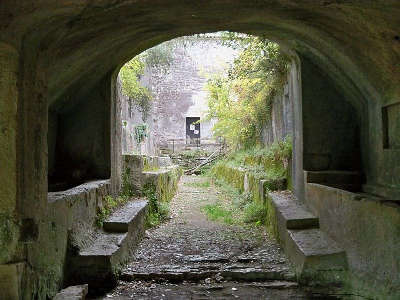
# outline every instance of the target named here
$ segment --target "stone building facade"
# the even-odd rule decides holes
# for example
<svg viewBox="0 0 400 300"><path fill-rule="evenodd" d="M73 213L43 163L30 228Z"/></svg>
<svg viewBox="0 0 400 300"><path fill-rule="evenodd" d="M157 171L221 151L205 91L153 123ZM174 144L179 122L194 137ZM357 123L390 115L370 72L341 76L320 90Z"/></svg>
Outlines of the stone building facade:
<svg viewBox="0 0 400 300"><path fill-rule="evenodd" d="M172 145L172 139L176 148L184 144L197 143L199 138L201 144L214 143L214 139L212 134L213 120L209 121L204 120L208 109L206 84L209 77L226 70L234 59L237 51L222 45L217 38L206 38L191 42L183 47L179 46L173 47L170 61L167 67L156 65L146 65L144 74L141 79L141 83L150 90L152 97L152 107L148 117L143 119L142 114L136 106L132 104L128 97L121 94L122 100L122 133L123 153L131 152L145 154L156 154L158 146ZM147 137L139 144L135 138L135 129L142 124L146 124L147 130ZM200 124L189 126L194 120L200 120Z"/></svg>

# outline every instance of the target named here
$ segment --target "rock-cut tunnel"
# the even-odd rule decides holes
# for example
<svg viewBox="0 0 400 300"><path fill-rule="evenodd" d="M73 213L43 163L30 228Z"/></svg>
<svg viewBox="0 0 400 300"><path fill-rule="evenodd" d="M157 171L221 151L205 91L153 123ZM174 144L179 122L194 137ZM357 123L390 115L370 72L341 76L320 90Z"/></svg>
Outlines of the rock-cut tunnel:
<svg viewBox="0 0 400 300"><path fill-rule="evenodd" d="M120 184L118 121L115 93L116 74L123 63L140 52L163 41L189 34L227 30L265 36L279 43L292 58L292 88L295 92L294 119L295 128L293 166L294 189L297 196L308 204L320 218L321 226L347 250L352 286L370 289L371 293L399 294L400 278L400 201L400 51L400 4L397 0L361 1L292 1L288 0L242 1L231 0L185 1L120 1L110 0L88 1L15 1L3 0L0 5L0 208L0 288L5 281L10 298L50 298L62 286L66 262L68 227L79 217L85 217L81 210L74 212L66 204L48 201L48 175L58 168L69 168L84 162L91 165L93 178L111 179L110 191L117 192ZM304 171L356 171L363 175L357 187L357 196L342 190L319 190L311 187Z"/></svg>

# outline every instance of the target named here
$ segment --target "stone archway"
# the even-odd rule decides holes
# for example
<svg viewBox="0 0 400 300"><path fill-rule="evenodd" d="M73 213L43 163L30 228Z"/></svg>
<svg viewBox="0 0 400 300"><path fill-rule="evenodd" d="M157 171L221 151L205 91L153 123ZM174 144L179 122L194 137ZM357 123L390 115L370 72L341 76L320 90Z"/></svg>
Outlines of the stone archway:
<svg viewBox="0 0 400 300"><path fill-rule="evenodd" d="M1 218L6 229L1 235L1 243L7 245L1 252L0 264L25 260L37 273L23 275L19 265L7 265L7 271L27 279L27 286L40 286L38 293L51 295L62 281L63 253L66 243L60 232L66 233L67 217L55 209L49 210L47 201L48 109L57 110L76 104L82 105L94 91L106 90L93 98L93 105L104 103L110 106L114 72L122 63L141 51L162 41L187 34L226 30L266 35L299 55L301 63L311 62L311 74L320 74L331 90L337 92L335 99L342 98L353 107L351 111L360 121L360 143L367 186L370 191L392 198L399 196L399 166L396 149L384 149L383 142L386 130L383 126L398 119L394 105L398 105L400 92L398 83L400 54L398 29L400 21L394 18L400 11L399 1L298 1L261 1L211 0L195 4L190 1L115 1L107 0L91 2L81 1L21 1L17 3L5 0L1 5L0 62L0 92L2 96L0 110L2 125L0 156L2 162L7 162L0 172ZM392 120L382 123L382 113L388 106ZM304 133L300 127L297 137L302 141ZM53 226L54 220L59 221L60 230ZM327 108L334 98L326 97ZM47 257L43 256L42 249L48 247ZM111 148L104 145L103 155ZM299 108L299 117L307 113ZM313 81L301 85L312 87ZM101 134L110 135L105 128ZM302 149L298 149L300 157L302 162ZM303 166L297 164L300 174Z"/></svg>

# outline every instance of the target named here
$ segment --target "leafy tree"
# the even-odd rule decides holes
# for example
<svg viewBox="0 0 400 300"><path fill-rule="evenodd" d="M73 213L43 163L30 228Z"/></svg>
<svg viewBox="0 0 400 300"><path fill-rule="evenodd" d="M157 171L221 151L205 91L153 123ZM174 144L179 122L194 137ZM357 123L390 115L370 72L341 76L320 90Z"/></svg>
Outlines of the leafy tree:
<svg viewBox="0 0 400 300"><path fill-rule="evenodd" d="M144 66L143 57L139 56L136 56L122 67L120 71L120 75L122 82L122 90L124 94L128 96L139 109L142 112L144 121L146 119L151 107L151 95L149 90L145 87L141 85L140 81L140 76L142 76L144 72Z"/></svg>
<svg viewBox="0 0 400 300"><path fill-rule="evenodd" d="M278 45L262 37L256 37L242 34L224 33L222 39L222 44L242 50L226 74L210 78L207 85L209 96L209 102L208 119L216 119L217 121L213 129L214 135L225 137L227 141L236 146L250 147L258 142L262 129L270 117L272 101L277 94L281 92L286 81L289 59L280 49Z"/></svg>

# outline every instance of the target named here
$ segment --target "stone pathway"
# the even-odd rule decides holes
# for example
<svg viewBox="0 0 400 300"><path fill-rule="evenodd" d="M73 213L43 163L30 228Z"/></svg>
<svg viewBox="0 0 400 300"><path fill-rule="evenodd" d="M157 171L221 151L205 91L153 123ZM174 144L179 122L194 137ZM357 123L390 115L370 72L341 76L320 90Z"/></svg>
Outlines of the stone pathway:
<svg viewBox="0 0 400 300"><path fill-rule="evenodd" d="M119 284L114 290L101 299L263 299L342 299L335 296L322 295L298 287L290 266L277 243L268 238L262 227L251 227L225 224L208 220L201 208L208 204L213 204L225 198L223 192L212 185L208 187L202 183L207 179L197 176L183 176L177 194L171 202L171 217L169 221L156 228L148 230L144 239L138 248L130 264L123 270Z"/></svg>

